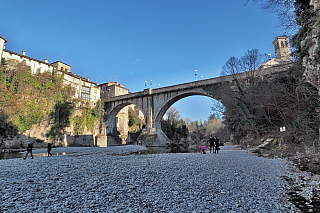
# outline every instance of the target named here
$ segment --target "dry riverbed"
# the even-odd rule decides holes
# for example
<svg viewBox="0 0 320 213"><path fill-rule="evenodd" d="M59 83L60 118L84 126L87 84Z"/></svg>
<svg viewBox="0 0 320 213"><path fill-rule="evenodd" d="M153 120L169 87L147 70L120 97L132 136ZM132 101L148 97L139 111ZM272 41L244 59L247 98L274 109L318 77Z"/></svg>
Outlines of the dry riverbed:
<svg viewBox="0 0 320 213"><path fill-rule="evenodd" d="M132 145L127 146L100 148L55 148L52 153L57 152L73 153L64 155L55 155L51 157L37 157L33 160L13 159L0 161L0 212L296 212L300 211L289 201L290 181L295 182L300 176L288 162L280 159L270 159L257 157L245 151L237 150L235 146L224 146L219 154L180 153L176 154L142 154L145 147Z"/></svg>

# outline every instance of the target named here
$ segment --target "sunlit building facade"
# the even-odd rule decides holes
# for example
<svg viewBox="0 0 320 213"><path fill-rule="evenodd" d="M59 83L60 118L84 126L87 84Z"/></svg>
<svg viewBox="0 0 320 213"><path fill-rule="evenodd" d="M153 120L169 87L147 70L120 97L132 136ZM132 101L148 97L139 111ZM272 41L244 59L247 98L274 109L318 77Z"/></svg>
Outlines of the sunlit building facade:
<svg viewBox="0 0 320 213"><path fill-rule="evenodd" d="M92 107L94 107L96 102L100 99L100 87L97 86L97 83L90 81L90 78L85 78L76 74L71 72L71 66L63 62L59 61L49 63L48 59L44 59L43 61L27 56L24 49L21 54L6 49L6 42L9 42L4 37L0 35L0 49L1 63L10 69L10 68L19 63L25 63L25 65L29 67L31 74L37 74L47 72L54 74L63 75L63 83L65 86L70 85L72 89L71 97L75 99L80 99L83 101L82 105Z"/></svg>

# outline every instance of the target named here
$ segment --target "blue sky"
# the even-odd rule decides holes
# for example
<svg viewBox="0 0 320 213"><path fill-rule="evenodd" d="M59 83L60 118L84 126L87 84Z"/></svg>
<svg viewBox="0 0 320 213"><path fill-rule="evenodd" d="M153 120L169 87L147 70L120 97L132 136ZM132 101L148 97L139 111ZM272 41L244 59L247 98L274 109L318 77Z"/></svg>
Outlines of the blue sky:
<svg viewBox="0 0 320 213"><path fill-rule="evenodd" d="M145 81L152 82L157 87L167 86L195 81L195 69L198 74L198 79L206 79L220 76L222 65L232 56L241 57L248 49L258 49L261 54L274 54L272 42L276 37L282 35L282 30L276 27L278 22L274 14L263 11L260 5L250 2L245 6L246 0L233 0L225 1L203 0L95 0L60 1L13 0L1 2L0 15L0 34L8 40L6 49L20 53L26 49L26 55L40 60L49 59L49 63L59 60L72 66L71 71L100 84L109 81L117 81L133 92L144 90ZM182 117L188 117L192 120L207 119L211 112L212 99L205 97L189 97L174 104Z"/></svg>

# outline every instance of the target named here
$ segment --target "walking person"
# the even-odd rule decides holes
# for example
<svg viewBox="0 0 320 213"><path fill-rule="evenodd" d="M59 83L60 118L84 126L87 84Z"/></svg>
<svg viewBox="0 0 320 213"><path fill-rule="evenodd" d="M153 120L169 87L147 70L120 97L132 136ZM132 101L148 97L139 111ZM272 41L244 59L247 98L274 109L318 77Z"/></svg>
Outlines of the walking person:
<svg viewBox="0 0 320 213"><path fill-rule="evenodd" d="M220 147L219 148L220 145L218 137L214 136L214 144L215 148L214 149L215 153L219 153Z"/></svg>
<svg viewBox="0 0 320 213"><path fill-rule="evenodd" d="M209 146L210 152L211 154L211 148L213 153L214 151L214 139L211 134L209 140Z"/></svg>
<svg viewBox="0 0 320 213"><path fill-rule="evenodd" d="M27 152L24 159L26 160L27 157L30 152L31 158L31 159L35 159L34 158L32 153L33 145L30 141L29 143L28 141Z"/></svg>
<svg viewBox="0 0 320 213"><path fill-rule="evenodd" d="M48 148L47 149L48 153L48 157L51 156L52 156L51 149L52 151L52 144L50 143L48 143Z"/></svg>

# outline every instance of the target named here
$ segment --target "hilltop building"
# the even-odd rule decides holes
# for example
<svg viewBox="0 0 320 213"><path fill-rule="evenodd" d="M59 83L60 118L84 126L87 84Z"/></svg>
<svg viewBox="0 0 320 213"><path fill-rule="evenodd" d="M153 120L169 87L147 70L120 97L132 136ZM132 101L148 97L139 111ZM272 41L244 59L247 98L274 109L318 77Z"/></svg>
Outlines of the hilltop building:
<svg viewBox="0 0 320 213"><path fill-rule="evenodd" d="M106 83L105 83L98 85L100 88L100 96L101 100L106 100L111 97L122 95L129 94L129 89L126 89L123 84L118 84L118 82L108 82Z"/></svg>
<svg viewBox="0 0 320 213"><path fill-rule="evenodd" d="M6 44L8 41L4 37L0 35L0 53L1 63L9 68L13 66L18 63L24 63L29 67L32 74L42 73L47 72L59 74L64 76L63 83L65 86L70 85L73 90L71 97L77 99L82 99L81 104L90 108L94 107L96 103L100 98L100 89L95 82L90 81L90 78L85 78L76 74L71 72L71 66L65 63L58 61L51 63L48 62L48 59L44 59L43 61L27 56L25 50L22 51L22 54L17 53L6 49Z"/></svg>
<svg viewBox="0 0 320 213"><path fill-rule="evenodd" d="M277 58L269 59L269 61L263 64L260 68L266 68L277 65L281 65L289 63L293 62L292 61L291 50L290 45L289 36L279 36L281 37L277 37L272 43L274 46L275 53Z"/></svg>

